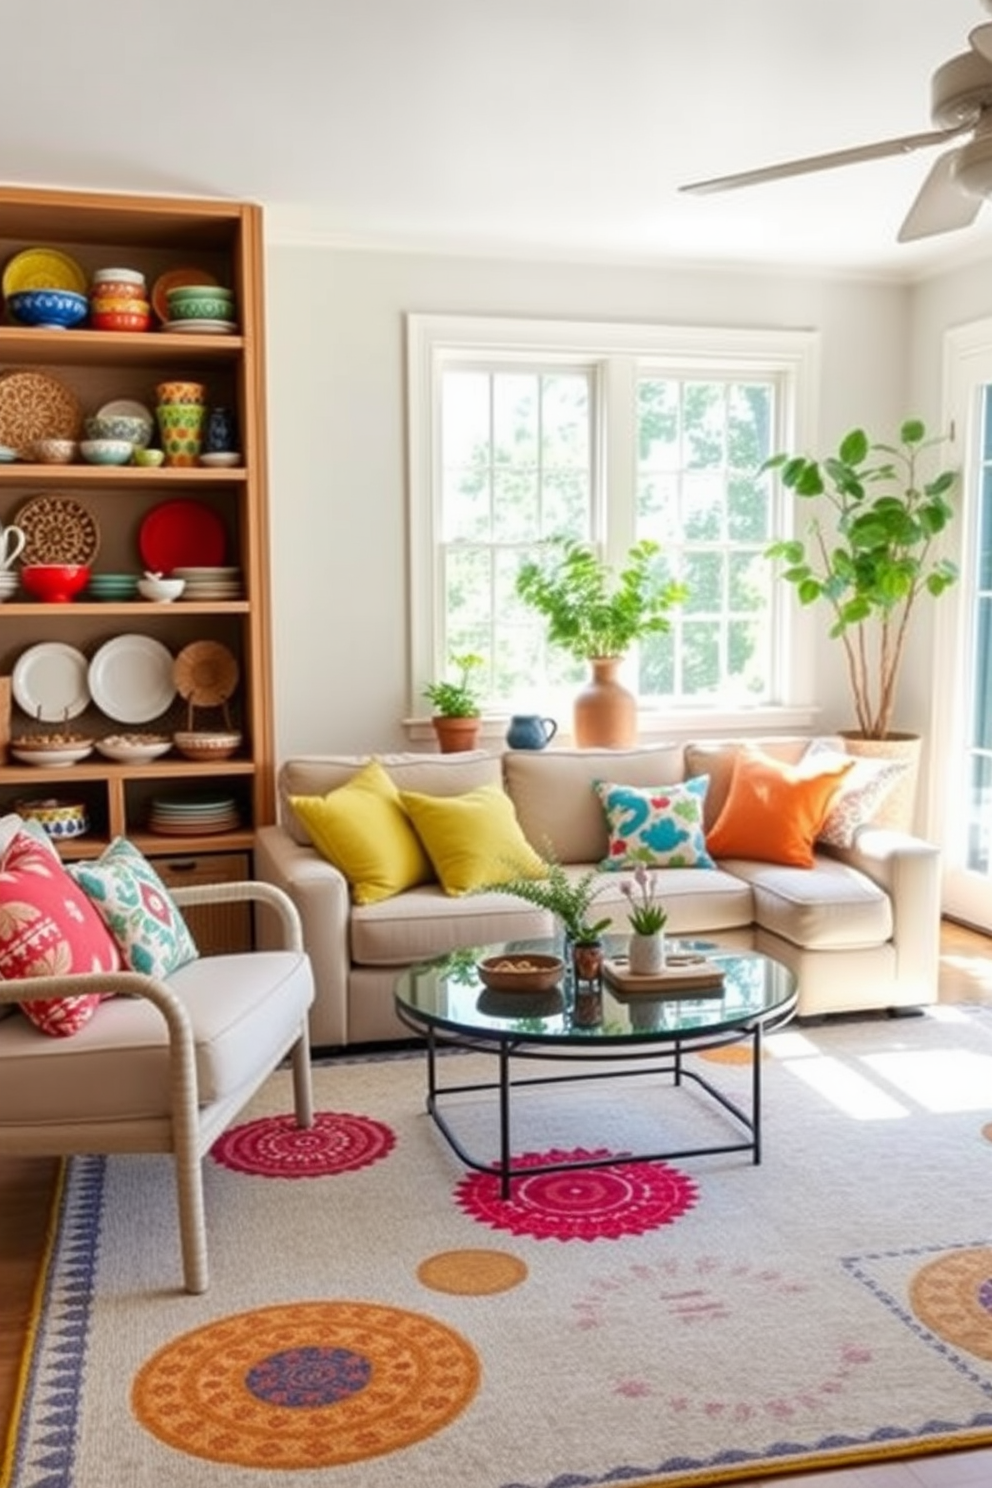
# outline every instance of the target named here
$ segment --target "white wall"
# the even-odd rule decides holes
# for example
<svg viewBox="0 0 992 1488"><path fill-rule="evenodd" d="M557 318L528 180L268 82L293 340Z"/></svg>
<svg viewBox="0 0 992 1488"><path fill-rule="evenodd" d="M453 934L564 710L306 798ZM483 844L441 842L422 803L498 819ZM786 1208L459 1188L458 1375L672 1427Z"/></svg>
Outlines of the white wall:
<svg viewBox="0 0 992 1488"><path fill-rule="evenodd" d="M277 758L293 753L401 748L409 743L401 724L423 679L410 679L405 625L407 593L403 316L407 311L520 315L707 325L814 328L823 333L818 453L856 423L887 435L909 410L909 290L891 283L768 273L505 261L268 244L268 350ZM817 690L827 729L852 723L838 647L824 638L818 656ZM900 726L920 726L909 716Z"/></svg>

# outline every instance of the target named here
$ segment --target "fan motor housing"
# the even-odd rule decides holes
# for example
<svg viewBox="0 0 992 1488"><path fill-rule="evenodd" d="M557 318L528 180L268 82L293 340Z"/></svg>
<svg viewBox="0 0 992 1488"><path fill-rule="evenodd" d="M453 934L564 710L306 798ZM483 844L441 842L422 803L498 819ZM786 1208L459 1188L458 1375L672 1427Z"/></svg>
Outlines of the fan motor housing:
<svg viewBox="0 0 992 1488"><path fill-rule="evenodd" d="M933 124L939 129L960 130L975 124L984 112L992 106L992 63L974 50L954 57L937 69L931 81L931 116Z"/></svg>

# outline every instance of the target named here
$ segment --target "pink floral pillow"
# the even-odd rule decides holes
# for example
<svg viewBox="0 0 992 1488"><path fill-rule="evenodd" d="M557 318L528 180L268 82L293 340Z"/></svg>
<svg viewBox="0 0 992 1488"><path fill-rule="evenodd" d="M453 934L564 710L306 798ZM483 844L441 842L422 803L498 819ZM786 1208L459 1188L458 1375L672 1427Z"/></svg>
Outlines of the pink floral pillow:
<svg viewBox="0 0 992 1488"><path fill-rule="evenodd" d="M118 970L121 963L116 943L79 887L74 882L55 853L26 830L16 830L0 853L0 979ZM78 1032L91 1018L102 997L95 992L77 996L20 1003L24 1014L42 1031L53 1036L67 1036Z"/></svg>

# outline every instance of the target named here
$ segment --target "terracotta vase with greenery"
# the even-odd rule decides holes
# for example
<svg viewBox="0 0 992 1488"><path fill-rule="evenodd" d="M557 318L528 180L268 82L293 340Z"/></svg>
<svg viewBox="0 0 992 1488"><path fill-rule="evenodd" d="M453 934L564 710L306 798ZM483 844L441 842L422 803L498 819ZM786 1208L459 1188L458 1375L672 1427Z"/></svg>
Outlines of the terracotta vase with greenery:
<svg viewBox="0 0 992 1488"><path fill-rule="evenodd" d="M551 539L541 557L523 562L516 577L516 592L523 601L546 618L548 642L591 664L593 678L574 703L573 734L578 747L629 748L637 739L636 697L617 680L616 671L632 645L650 635L670 630L669 610L687 596L684 585L661 576L658 569L659 544L644 539L630 547L624 566L616 574L592 546L569 539Z"/></svg>

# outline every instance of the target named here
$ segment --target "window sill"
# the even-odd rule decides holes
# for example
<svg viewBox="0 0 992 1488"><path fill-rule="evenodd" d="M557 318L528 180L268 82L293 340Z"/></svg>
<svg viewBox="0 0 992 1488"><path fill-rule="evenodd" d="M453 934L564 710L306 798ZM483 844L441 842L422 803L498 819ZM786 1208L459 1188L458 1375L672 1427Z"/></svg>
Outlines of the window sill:
<svg viewBox="0 0 992 1488"><path fill-rule="evenodd" d="M814 706L774 707L736 710L720 708L666 712L645 709L638 713L638 745L646 745L659 742L681 742L711 738L753 737L814 732L819 724L819 709ZM488 750L499 750L505 747L505 737L511 715L485 715L481 722L479 746ZM412 747L436 747L436 738L430 718L406 718L401 724ZM560 721L551 747L574 747L567 718Z"/></svg>

